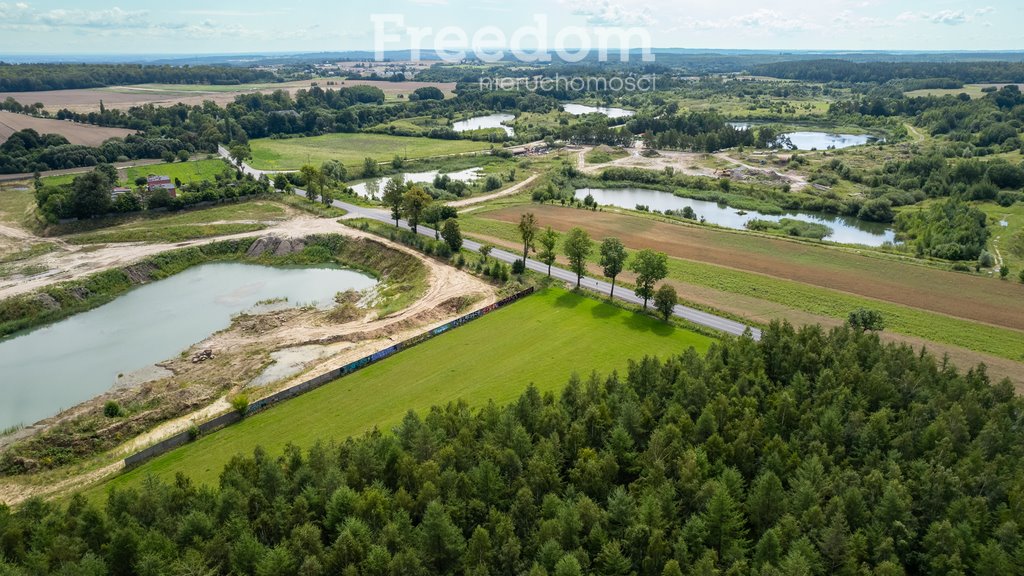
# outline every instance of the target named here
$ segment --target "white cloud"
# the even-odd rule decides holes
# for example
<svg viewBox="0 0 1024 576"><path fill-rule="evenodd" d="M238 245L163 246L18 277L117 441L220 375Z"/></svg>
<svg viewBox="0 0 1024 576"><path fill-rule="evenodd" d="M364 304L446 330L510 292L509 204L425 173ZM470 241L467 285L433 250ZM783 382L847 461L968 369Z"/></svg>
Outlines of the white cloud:
<svg viewBox="0 0 1024 576"><path fill-rule="evenodd" d="M822 29L821 25L803 18L788 16L770 9L760 9L753 12L721 19L690 20L686 22L687 27L699 30L739 29L753 31L776 32L812 31Z"/></svg>
<svg viewBox="0 0 1024 576"><path fill-rule="evenodd" d="M568 7L572 15L585 17L588 24L595 26L623 27L646 26L655 25L656 21L647 8L625 5L617 0L559 0L559 4Z"/></svg>
<svg viewBox="0 0 1024 576"><path fill-rule="evenodd" d="M203 38L262 37L264 33L238 24L217 22L209 19L196 22L155 21L147 10L125 10L118 7L100 10L63 9L37 10L22 1L12 6L0 2L0 29L16 31L81 33L105 37L118 36L134 36L140 33L166 34L170 37Z"/></svg>
<svg viewBox="0 0 1024 576"><path fill-rule="evenodd" d="M968 21L968 16L963 10L942 10L931 15L928 19L934 23L939 23L949 25L959 25Z"/></svg>
<svg viewBox="0 0 1024 576"><path fill-rule="evenodd" d="M901 23L920 22L926 22L950 26L958 26L972 22L977 18L993 13L995 10L991 5L974 10L973 12L967 12L963 10L953 10L947 9L934 12L916 12L906 11L897 16L896 20Z"/></svg>

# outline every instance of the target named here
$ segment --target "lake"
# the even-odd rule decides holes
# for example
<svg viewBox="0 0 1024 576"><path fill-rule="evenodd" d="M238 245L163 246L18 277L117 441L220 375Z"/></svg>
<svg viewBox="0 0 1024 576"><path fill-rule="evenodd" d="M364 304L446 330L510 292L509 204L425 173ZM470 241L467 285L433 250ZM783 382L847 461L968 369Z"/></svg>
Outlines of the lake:
<svg viewBox="0 0 1024 576"><path fill-rule="evenodd" d="M804 131L783 134L783 137L788 137L797 150L823 150L831 148L839 149L866 144L876 139L869 135L835 134L823 132Z"/></svg>
<svg viewBox="0 0 1024 576"><path fill-rule="evenodd" d="M354 193L360 196L379 199L383 193L387 181L395 176L379 178L356 184L350 187ZM410 173L404 173L399 175L405 183L432 183L441 172L435 170L426 172ZM474 181L480 177L481 168L475 167L463 171L443 173L453 181L457 180L468 183Z"/></svg>
<svg viewBox="0 0 1024 576"><path fill-rule="evenodd" d="M491 114L491 115L475 117L453 123L453 130L456 132L461 132L485 129L498 128L504 130L508 136L514 136L514 129L504 124L506 122L511 122L515 120L515 116L510 114Z"/></svg>
<svg viewBox="0 0 1024 576"><path fill-rule="evenodd" d="M573 115L581 115L595 113L599 113L613 119L627 117L635 115L635 111L611 107L596 107L579 104L570 103L563 105L564 111Z"/></svg>
<svg viewBox="0 0 1024 576"><path fill-rule="evenodd" d="M788 137L797 150L823 150L831 148L839 149L868 144L879 139L870 135L839 134L817 131L799 131L782 134L783 137ZM740 131L745 131L755 127L756 123L744 122L727 122L728 125Z"/></svg>
<svg viewBox="0 0 1024 576"><path fill-rule="evenodd" d="M599 205L608 205L635 210L637 205L644 205L653 211L680 210L688 206L696 212L697 218L704 217L707 222L727 228L743 230L747 222L756 219L777 222L784 218L826 225L834 232L824 239L828 241L847 244L859 244L869 246L878 246L895 240L894 230L886 224L867 222L854 218L817 213L793 212L780 215L772 215L749 211L741 215L737 209L711 202L681 197L667 192L638 188L614 189L585 189L576 190L575 196L581 200L591 193Z"/></svg>
<svg viewBox="0 0 1024 576"><path fill-rule="evenodd" d="M194 267L172 277L139 287L98 308L78 314L56 323L0 342L0 371L3 375L0 430L20 423L31 424L106 392L116 383L119 375L145 369L158 362L172 358L192 345L229 326L233 315L253 308L259 301L286 297L291 305L331 305L336 293L350 289L361 290L374 287L376 280L364 274L340 268L279 268L238 263L213 263Z"/></svg>

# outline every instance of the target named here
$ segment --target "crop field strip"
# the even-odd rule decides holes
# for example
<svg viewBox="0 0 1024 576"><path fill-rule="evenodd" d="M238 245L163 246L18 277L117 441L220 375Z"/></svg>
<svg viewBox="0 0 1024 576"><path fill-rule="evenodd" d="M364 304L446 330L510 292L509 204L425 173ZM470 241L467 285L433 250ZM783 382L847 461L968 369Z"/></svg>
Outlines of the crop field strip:
<svg viewBox="0 0 1024 576"><path fill-rule="evenodd" d="M849 312L860 307L876 308L886 315L888 325L887 330L1019 362L1024 361L1024 350L1020 345L1024 332L928 311L913 306L895 303L763 273L747 271L721 264L729 260L707 263L703 257L692 260L669 255L669 280L711 289L727 296L738 295L748 305L752 298L761 302L757 307L759 317L774 307L771 303L822 316L844 320ZM484 236L504 241L509 249L517 245L518 238L514 223L487 219L495 213L485 213L461 220L463 231L471 236ZM579 214L579 220L572 223L588 229L594 238L601 238L584 218L595 213L564 208L570 214ZM666 242L650 243L649 238L641 244L631 243L622 235L628 248L650 247L664 251ZM753 243L773 240L722 232ZM1019 288L1011 283L976 278L977 281L993 285L1005 285L1012 289ZM518 215L528 207L507 208L508 213ZM543 207L535 206L528 209L540 215ZM738 309L729 312L746 316ZM541 226L550 223L540 217ZM681 291L680 296L686 300L687 294ZM616 235L616 231L609 231L607 235ZM825 252L819 257L826 258L829 253ZM609 213L596 213L600 217ZM723 237L723 245L729 241Z"/></svg>

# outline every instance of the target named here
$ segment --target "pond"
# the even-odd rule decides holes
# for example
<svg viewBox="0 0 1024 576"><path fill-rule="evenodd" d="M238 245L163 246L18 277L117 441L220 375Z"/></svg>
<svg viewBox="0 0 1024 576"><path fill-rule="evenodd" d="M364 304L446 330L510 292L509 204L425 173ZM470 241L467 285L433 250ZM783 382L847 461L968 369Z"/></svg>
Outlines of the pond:
<svg viewBox="0 0 1024 576"><path fill-rule="evenodd" d="M564 112L574 115L581 115L595 113L599 113L613 119L627 117L635 115L635 111L611 107L596 107L579 104L570 103L563 105Z"/></svg>
<svg viewBox="0 0 1024 576"><path fill-rule="evenodd" d="M638 188L614 189L587 189L576 190L575 196L582 200L590 193L599 205L610 205L634 210L637 205L647 206L652 211L680 210L688 206L696 212L697 218L703 217L708 222L730 229L744 229L747 222L756 219L777 222L784 218L825 225L832 229L832 234L824 238L829 241L847 244L859 244L869 246L879 246L887 242L894 242L895 236L892 228L884 224L867 222L854 218L817 213L793 212L781 215L772 215L751 211L740 214L740 210L713 202L703 201L677 196L668 192Z"/></svg>
<svg viewBox="0 0 1024 576"><path fill-rule="evenodd" d="M172 277L137 288L102 306L39 329L0 342L0 372L3 376L0 429L21 423L30 424L104 393L117 383L119 375L144 370L156 363L173 357L192 345L229 326L233 315L251 309L262 301L286 297L291 305L331 305L336 293L350 289L361 290L374 287L376 280L364 274L340 268L279 268L238 263L212 263L191 268Z"/></svg>
<svg viewBox="0 0 1024 576"><path fill-rule="evenodd" d="M485 129L498 128L503 129L508 136L514 136L514 129L503 123L515 121L515 116L510 114L491 114L491 115L475 117L453 123L453 130L456 132L461 132Z"/></svg>
<svg viewBox="0 0 1024 576"><path fill-rule="evenodd" d="M863 145L875 140L875 137L868 135L839 134L809 131L784 133L781 137L788 137L797 150L823 150L831 148L839 149Z"/></svg>
<svg viewBox="0 0 1024 576"><path fill-rule="evenodd" d="M783 134L782 137L788 137L791 143L799 150L823 150L831 148L839 149L862 145L878 141L877 137L870 135L839 134L817 131L797 131ZM735 121L737 122L727 122L728 125L740 131L746 131L756 126L755 123Z"/></svg>
<svg viewBox="0 0 1024 576"><path fill-rule="evenodd" d="M356 184L350 187L355 194L368 198L380 199L387 181L395 176L389 176L375 179ZM435 170L426 172L404 173L396 176L402 177L404 183L432 183L441 172ZM442 174L454 181L460 181L468 183L474 181L480 177L481 168L476 167L460 171Z"/></svg>

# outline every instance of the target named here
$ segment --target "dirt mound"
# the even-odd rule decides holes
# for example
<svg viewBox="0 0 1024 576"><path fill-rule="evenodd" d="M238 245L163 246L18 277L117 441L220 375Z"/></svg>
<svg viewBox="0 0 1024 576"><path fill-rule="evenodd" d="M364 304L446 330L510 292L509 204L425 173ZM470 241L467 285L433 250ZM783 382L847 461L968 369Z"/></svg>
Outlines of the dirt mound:
<svg viewBox="0 0 1024 576"><path fill-rule="evenodd" d="M128 266L122 269L133 284L142 284L148 282L152 279L152 275L156 268L152 263L146 262L142 262L140 263Z"/></svg>
<svg viewBox="0 0 1024 576"><path fill-rule="evenodd" d="M281 256L299 252L305 248L305 242L301 239L285 239L275 236L266 236L258 239L252 244L246 254L249 257L256 257L266 254L271 254L277 256Z"/></svg>

